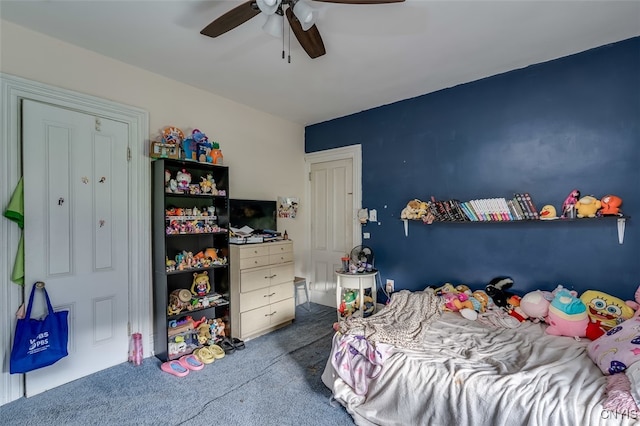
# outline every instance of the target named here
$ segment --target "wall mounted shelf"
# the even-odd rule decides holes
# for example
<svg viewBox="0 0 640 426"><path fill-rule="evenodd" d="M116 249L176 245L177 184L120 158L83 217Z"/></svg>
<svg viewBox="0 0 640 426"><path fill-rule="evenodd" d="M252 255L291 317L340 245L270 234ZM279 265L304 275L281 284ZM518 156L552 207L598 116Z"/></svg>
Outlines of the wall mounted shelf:
<svg viewBox="0 0 640 426"><path fill-rule="evenodd" d="M492 224L496 225L519 224L543 224L543 226L547 226L547 224L572 223L581 223L606 222L617 221L618 239L619 244L623 244L625 230L626 220L630 219L630 216L604 216L602 217L567 219L545 220L520 220L498 221L435 221L430 225L479 225ZM419 219L417 220L400 219L404 222L404 230L405 236L408 236L408 222L418 222L426 224Z"/></svg>

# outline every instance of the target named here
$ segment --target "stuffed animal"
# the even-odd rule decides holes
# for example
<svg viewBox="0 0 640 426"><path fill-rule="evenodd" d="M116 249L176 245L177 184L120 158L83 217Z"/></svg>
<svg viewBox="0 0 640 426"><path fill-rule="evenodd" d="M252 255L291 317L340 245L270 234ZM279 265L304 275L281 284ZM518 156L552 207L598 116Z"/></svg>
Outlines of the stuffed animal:
<svg viewBox="0 0 640 426"><path fill-rule="evenodd" d="M514 283L512 279L508 277L497 277L492 279L485 289L486 293L492 298L494 303L499 307L503 308L507 308L508 304L508 299L515 294L507 291Z"/></svg>
<svg viewBox="0 0 640 426"><path fill-rule="evenodd" d="M622 200L620 197L613 195L605 195L601 200L602 209L599 212L599 214L604 216L611 215L621 215L620 207L622 204Z"/></svg>
<svg viewBox="0 0 640 426"><path fill-rule="evenodd" d="M596 213L602 207L601 201L592 196L584 196L578 200L575 206L577 213L577 217L582 218L587 217L591 218L596 217Z"/></svg>
<svg viewBox="0 0 640 426"><path fill-rule="evenodd" d="M544 292L540 290L535 290L524 295L520 301L520 307L524 312L529 317L531 321L536 322L544 321L548 314L550 302L553 298L553 295L549 292Z"/></svg>
<svg viewBox="0 0 640 426"><path fill-rule="evenodd" d="M182 191L187 191L189 190L189 186L191 182L191 174L184 169L182 169L176 173L177 190Z"/></svg>
<svg viewBox="0 0 640 426"><path fill-rule="evenodd" d="M406 207L401 211L401 219L414 220L422 220L426 223L432 223L434 219L433 215L430 211L427 203L422 201L418 199L413 199L407 203Z"/></svg>
<svg viewBox="0 0 640 426"><path fill-rule="evenodd" d="M606 331L616 326L625 320L634 316L634 309L622 300L616 297L600 291L594 290L587 290L579 297L587 308L589 317L592 322L597 323Z"/></svg>
<svg viewBox="0 0 640 426"><path fill-rule="evenodd" d="M632 316L636 317L640 316L640 286L639 286L634 295L635 299L635 301L631 301L629 300L625 301L625 304L635 310L634 315Z"/></svg>
<svg viewBox="0 0 640 426"><path fill-rule="evenodd" d="M563 203L562 207L562 211L561 218L567 218L571 216L571 211L574 211L575 205L578 201L580 197L580 190L574 189L567 197Z"/></svg>
<svg viewBox="0 0 640 426"><path fill-rule="evenodd" d="M553 220L558 219L558 216L557 216L555 207L552 205L544 205L539 214L540 218L540 220Z"/></svg>
<svg viewBox="0 0 640 426"><path fill-rule="evenodd" d="M545 330L547 334L561 336L567 336L577 338L586 336L586 332L589 321L585 304L577 297L577 293L563 288L557 291L554 298L550 304L547 319L549 326Z"/></svg>

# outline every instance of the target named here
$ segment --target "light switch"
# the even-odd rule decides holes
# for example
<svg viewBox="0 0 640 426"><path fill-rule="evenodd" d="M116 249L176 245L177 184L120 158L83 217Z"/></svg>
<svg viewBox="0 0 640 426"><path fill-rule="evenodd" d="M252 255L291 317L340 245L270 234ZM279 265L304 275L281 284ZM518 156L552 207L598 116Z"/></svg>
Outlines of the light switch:
<svg viewBox="0 0 640 426"><path fill-rule="evenodd" d="M377 210L373 209L369 211L369 221L373 222L377 222Z"/></svg>
<svg viewBox="0 0 640 426"><path fill-rule="evenodd" d="M365 239L369 239L370 237L370 233L366 232L364 233L363 234L363 238Z"/></svg>

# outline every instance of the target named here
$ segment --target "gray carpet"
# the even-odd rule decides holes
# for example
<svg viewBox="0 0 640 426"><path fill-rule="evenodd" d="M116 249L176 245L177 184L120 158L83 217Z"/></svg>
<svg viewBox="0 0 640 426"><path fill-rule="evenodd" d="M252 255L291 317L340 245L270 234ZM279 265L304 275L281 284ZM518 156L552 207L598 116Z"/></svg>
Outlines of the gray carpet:
<svg viewBox="0 0 640 426"><path fill-rule="evenodd" d="M148 358L138 367L125 363L91 375L30 398L23 398L0 407L0 425L256 425L352 425L353 421L347 412L335 402L330 403L330 392L320 379L330 351L332 334L332 323L336 320L335 309L311 303L311 313L298 306L293 324L264 336L246 342L246 349L229 355L182 378L162 372L158 358Z"/></svg>

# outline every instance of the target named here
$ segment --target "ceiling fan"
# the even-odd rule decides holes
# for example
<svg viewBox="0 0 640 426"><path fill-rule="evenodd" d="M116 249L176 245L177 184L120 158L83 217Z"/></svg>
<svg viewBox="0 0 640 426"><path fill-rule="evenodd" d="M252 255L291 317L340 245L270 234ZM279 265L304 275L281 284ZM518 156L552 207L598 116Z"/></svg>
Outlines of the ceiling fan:
<svg viewBox="0 0 640 426"><path fill-rule="evenodd" d="M271 35L278 36L282 34L283 22L278 16L287 18L291 29L306 53L313 59L321 56L326 53L323 41L315 23L317 11L310 6L307 0L250 0L234 8L213 21L200 32L204 36L217 37L235 28L261 13L265 13L268 17L263 29ZM406 0L313 0L315 1L345 4L379 4L404 2Z"/></svg>

